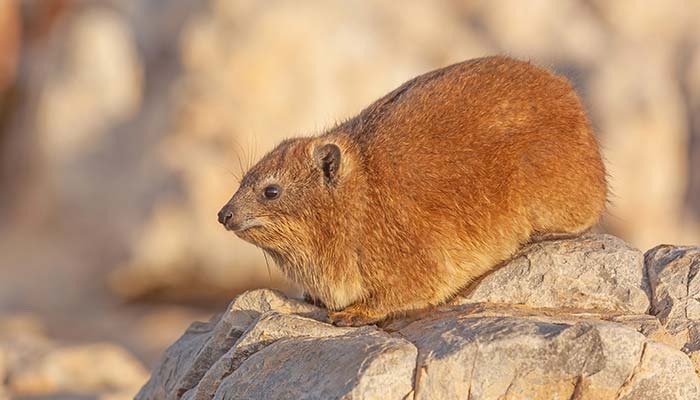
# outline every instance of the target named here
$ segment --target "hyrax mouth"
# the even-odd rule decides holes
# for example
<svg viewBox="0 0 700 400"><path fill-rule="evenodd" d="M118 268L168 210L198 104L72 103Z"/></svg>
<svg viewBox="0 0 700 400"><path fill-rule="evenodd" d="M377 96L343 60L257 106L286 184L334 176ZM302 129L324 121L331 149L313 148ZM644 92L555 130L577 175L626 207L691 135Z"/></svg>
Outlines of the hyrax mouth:
<svg viewBox="0 0 700 400"><path fill-rule="evenodd" d="M235 224L225 225L227 230L233 231L235 234L242 233L250 229L255 228L262 227L263 223L258 220L253 218L242 221L240 224Z"/></svg>

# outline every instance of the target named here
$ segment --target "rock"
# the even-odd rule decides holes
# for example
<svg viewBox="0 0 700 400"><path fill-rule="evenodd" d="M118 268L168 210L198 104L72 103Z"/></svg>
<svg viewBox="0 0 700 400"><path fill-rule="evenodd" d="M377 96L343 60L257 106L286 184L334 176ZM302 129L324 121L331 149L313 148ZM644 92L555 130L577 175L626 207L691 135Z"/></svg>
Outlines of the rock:
<svg viewBox="0 0 700 400"><path fill-rule="evenodd" d="M38 103L37 120L40 141L43 151L50 155L55 167L67 168L65 164L91 150L103 140L109 127L134 117L140 108L142 84L142 69L135 43L125 19L117 12L106 7L94 7L76 16L65 39L64 57L60 59L56 71L46 83Z"/></svg>
<svg viewBox="0 0 700 400"><path fill-rule="evenodd" d="M700 270L700 247L660 245L646 252L645 257L646 268L652 292L650 313L654 315L659 319L670 336L679 343L679 347L687 354L693 362L697 371L700 371L700 278L698 274Z"/></svg>
<svg viewBox="0 0 700 400"><path fill-rule="evenodd" d="M253 327L246 332L222 357L215 361L196 386L187 392L183 397L187 399L210 399L226 377L232 374L250 355L280 339L295 337L315 337L322 338L350 334L353 329L336 329L326 324L306 318L293 315L283 314L272 311L263 314Z"/></svg>
<svg viewBox="0 0 700 400"><path fill-rule="evenodd" d="M218 400L231 399L258 398L272 399L283 398L354 399L365 398L388 399L405 399L413 390L412 382L417 351L413 345L404 339L392 337L373 328L361 328L340 336L333 335L319 338L302 336L280 339L251 355L220 384L213 398ZM276 382L286 382L289 384L273 384Z"/></svg>
<svg viewBox="0 0 700 400"><path fill-rule="evenodd" d="M659 318L663 322L679 318L684 318L694 320L700 320L700 275L700 247L676 246L662 245L649 250L645 255L646 266L653 295L651 301L651 313Z"/></svg>
<svg viewBox="0 0 700 400"><path fill-rule="evenodd" d="M700 378L698 374L700 323L679 312L688 302L688 292L675 287L694 280L695 249L685 248L648 251L644 268L642 254L609 235L589 235L577 238L540 243L523 250L522 254L479 282L469 295L436 309L362 328L341 328L330 325L322 309L269 290L248 291L234 300L226 313L206 324L194 324L179 341L169 348L146 386L139 392L138 399L203 399L360 398L591 399L700 399ZM659 319L660 304L666 304L683 318ZM649 294L654 300L653 315L644 313L649 309Z"/></svg>
<svg viewBox="0 0 700 400"><path fill-rule="evenodd" d="M560 308L593 309L631 313L645 313L649 307L648 286L645 280L642 254L614 236L606 235L590 235L574 240L561 240L541 242L533 245L517 257L483 279L473 291L458 302L483 302L521 304L538 308Z"/></svg>
<svg viewBox="0 0 700 400"><path fill-rule="evenodd" d="M182 375L175 364L161 363L149 383L139 393L138 399L156 399L341 398L475 398L486 399L509 398L559 398L604 399L608 398L647 399L685 399L700 398L700 381L689 358L680 351L641 334L623 324L601 320L599 315L587 313L543 312L525 307L483 304L450 306L412 321L398 321L385 327L386 333L375 327L338 328L318 320L271 310L261 314L220 358L208 357L201 369L208 369L189 390L171 385L166 389L156 377ZM185 350L168 349L171 358L175 353L186 359L203 352L196 344ZM266 294L255 291L244 294L248 298ZM212 329L201 333L207 338L215 336ZM228 319L238 319L230 315L245 312L237 310L228 312ZM638 316L632 321L646 321L645 316Z"/></svg>
<svg viewBox="0 0 700 400"><path fill-rule="evenodd" d="M665 386L646 386L647 381L644 377L630 384L630 379L638 368L653 366L672 366L658 372L664 379L669 380L683 376L687 384L670 386L678 394L669 398L685 399L700 396L700 383L688 359L679 351L651 340L632 330L617 324L605 322L553 322L531 317L510 316L488 317L463 313L458 309L413 323L401 331L402 335L418 347L419 353L415 389L417 398L454 398L467 397L491 399L504 398L586 398L597 399L612 398L626 386L631 392L644 385L645 396L635 397L641 399L656 399L669 388ZM641 359L646 344L653 345L653 356L649 355L650 360Z"/></svg>
<svg viewBox="0 0 700 400"><path fill-rule="evenodd" d="M56 344L47 338L44 333L44 329L42 325L34 316L26 314L17 314L13 315L0 315L0 383L5 384L11 384L11 377L16 369L24 366L33 365L45 355L56 348Z"/></svg>
<svg viewBox="0 0 700 400"><path fill-rule="evenodd" d="M352 328L337 328L310 318L269 310L252 321L248 319L254 310L231 307L221 320L248 321L250 325L243 335L234 329L227 337L238 338L224 355L200 343L214 341L222 330L220 321L212 330L211 324L191 327L182 339L170 348L151 380L138 394L137 399L209 399L268 398L362 398L403 399L412 389L412 381L417 351L409 342L380 331L376 327ZM272 291L252 291L242 295L243 299L267 297ZM287 312L302 313L311 305L300 303L296 309L287 308ZM270 382L296 382L292 385L270 385ZM322 312L306 314L325 319ZM176 356L180 365L168 361ZM177 379L167 380L174 375Z"/></svg>
<svg viewBox="0 0 700 400"><path fill-rule="evenodd" d="M668 345L677 349L681 349L685 344L685 342L668 332L658 319L650 315L619 315L609 318L610 321L622 324L633 329L642 334L646 337Z"/></svg>
<svg viewBox="0 0 700 400"><path fill-rule="evenodd" d="M644 344L641 353L641 357L632 374L618 393L618 398L626 400L643 399L700 399L700 388L697 377L688 358L675 349L653 341L649 341Z"/></svg>
<svg viewBox="0 0 700 400"><path fill-rule="evenodd" d="M56 342L46 337L41 322L31 315L0 316L0 399L21 398L74 398L79 397L107 399L130 399L148 378L148 373L138 360L121 347L110 343L99 343L75 345L67 345Z"/></svg>
<svg viewBox="0 0 700 400"><path fill-rule="evenodd" d="M115 388L131 390L132 395L148 377L147 372L138 361L120 347L105 343L97 344L63 347L56 348L39 358L27 364L15 366L11 372L9 383L10 390L17 395L44 395L67 392L71 393L112 392Z"/></svg>
<svg viewBox="0 0 700 400"><path fill-rule="evenodd" d="M381 398L404 398L411 390L416 351L414 346L402 339L392 337L376 328L366 327L361 329L339 328L317 321L327 319L324 311L307 303L288 299L278 292L267 290L248 291L235 299L222 316L205 324L194 323L181 339L168 349L151 379L137 395L137 399L172 399L176 398L197 399L254 397L262 398L299 397L304 393L312 398L357 398L360 393L374 393ZM265 382L297 380L299 384L292 387L275 387ZM343 349L353 349L341 355ZM274 362L267 355L277 358ZM346 382L339 387L337 382Z"/></svg>
<svg viewBox="0 0 700 400"><path fill-rule="evenodd" d="M172 398L173 392L179 396L196 386L213 364L226 353L257 318L263 313L274 310L282 312L325 318L325 311L301 301L288 299L279 292L265 289L247 292L237 297L229 306L226 312L206 323L193 323L178 341L168 348L151 378L141 391L137 397L143 399L161 399Z"/></svg>

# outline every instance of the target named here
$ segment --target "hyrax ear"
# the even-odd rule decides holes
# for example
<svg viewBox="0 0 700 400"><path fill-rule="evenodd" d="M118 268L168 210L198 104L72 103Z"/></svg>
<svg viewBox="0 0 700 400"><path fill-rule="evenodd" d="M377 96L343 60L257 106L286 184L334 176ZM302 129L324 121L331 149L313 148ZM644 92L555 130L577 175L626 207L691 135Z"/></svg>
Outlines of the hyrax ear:
<svg viewBox="0 0 700 400"><path fill-rule="evenodd" d="M313 158L316 165L322 171L326 184L331 185L337 182L339 172L341 165L341 151L338 145L331 143L320 145L314 149Z"/></svg>

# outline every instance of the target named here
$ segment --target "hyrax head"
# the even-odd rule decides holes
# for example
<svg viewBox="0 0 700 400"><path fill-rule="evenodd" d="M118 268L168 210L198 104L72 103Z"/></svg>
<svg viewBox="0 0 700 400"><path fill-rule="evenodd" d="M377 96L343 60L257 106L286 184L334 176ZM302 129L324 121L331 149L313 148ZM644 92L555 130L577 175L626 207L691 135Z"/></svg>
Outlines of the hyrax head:
<svg viewBox="0 0 700 400"><path fill-rule="evenodd" d="M264 157L245 174L237 191L218 213L219 222L244 240L275 253L287 254L291 251L303 250L308 245L318 245L310 239L322 236L328 229L328 225L338 223L332 219L332 208L338 206L339 192L343 190L345 178L350 168L345 152L340 145L320 138L303 138L284 141Z"/></svg>

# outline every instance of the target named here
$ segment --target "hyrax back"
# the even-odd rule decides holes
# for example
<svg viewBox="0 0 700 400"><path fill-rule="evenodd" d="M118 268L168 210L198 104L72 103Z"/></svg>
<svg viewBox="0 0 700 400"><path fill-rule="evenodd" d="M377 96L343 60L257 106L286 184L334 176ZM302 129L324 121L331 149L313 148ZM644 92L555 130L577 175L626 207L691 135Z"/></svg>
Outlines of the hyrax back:
<svg viewBox="0 0 700 400"><path fill-rule="evenodd" d="M239 189L219 214L220 221L240 237L263 248L292 280L335 312L330 315L337 325L356 325L374 322L393 314L442 303L472 281L511 256L535 235L583 232L596 223L605 208L607 185L598 146L580 101L566 79L527 63L503 57L489 57L462 62L415 78L369 106L357 116L316 137L287 140L265 156L243 179Z"/></svg>

